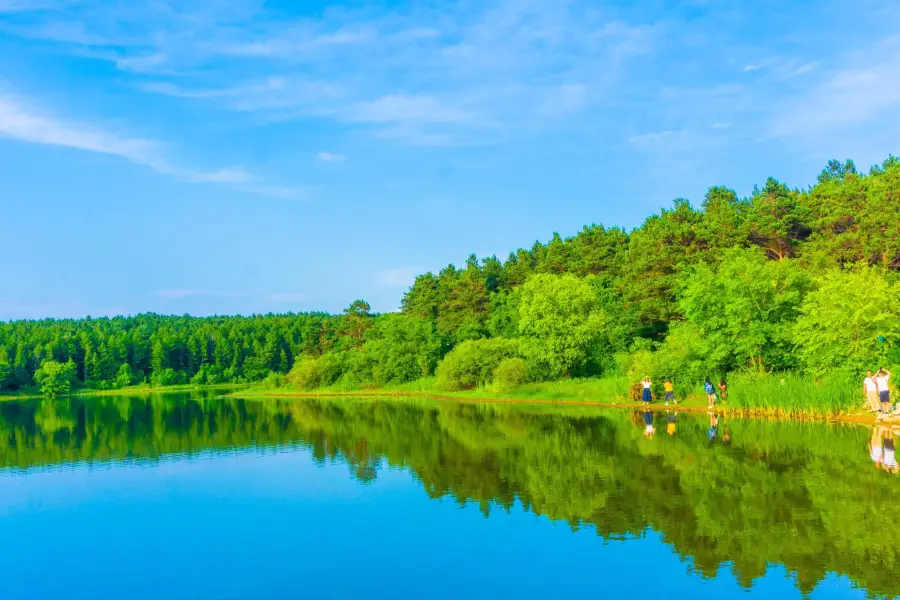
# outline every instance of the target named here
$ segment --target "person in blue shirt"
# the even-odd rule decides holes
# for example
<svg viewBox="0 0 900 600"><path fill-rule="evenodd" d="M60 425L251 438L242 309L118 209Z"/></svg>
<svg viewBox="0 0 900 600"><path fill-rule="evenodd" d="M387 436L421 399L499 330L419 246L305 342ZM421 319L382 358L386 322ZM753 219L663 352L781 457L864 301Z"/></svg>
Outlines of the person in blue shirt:
<svg viewBox="0 0 900 600"><path fill-rule="evenodd" d="M716 398L715 388L711 381L709 377L706 377L704 385L705 391L707 395L709 404L707 408L711 409L715 406Z"/></svg>

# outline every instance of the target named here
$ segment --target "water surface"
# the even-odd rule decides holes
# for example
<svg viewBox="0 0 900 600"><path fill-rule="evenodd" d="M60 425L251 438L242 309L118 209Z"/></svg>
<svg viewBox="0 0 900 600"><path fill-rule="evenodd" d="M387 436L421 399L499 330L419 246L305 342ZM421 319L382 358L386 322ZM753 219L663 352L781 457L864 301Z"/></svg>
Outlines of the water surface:
<svg viewBox="0 0 900 600"><path fill-rule="evenodd" d="M872 431L859 426L811 425L677 415L674 435L668 435L666 414L655 415L655 437L646 438L643 414L595 409L494 406L418 401L217 399L212 393L0 402L0 573L5 574L3 598L472 598L529 597L842 598L895 597L900 591L900 524L895 516L900 477L875 469L866 448Z"/></svg>

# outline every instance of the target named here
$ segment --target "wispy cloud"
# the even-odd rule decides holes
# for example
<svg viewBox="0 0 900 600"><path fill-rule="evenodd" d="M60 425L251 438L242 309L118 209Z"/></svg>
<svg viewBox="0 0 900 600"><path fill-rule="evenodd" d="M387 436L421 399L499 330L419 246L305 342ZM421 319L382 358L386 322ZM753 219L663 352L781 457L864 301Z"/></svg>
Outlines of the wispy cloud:
<svg viewBox="0 0 900 600"><path fill-rule="evenodd" d="M411 286L418 274L422 272L422 269L415 267L402 267L400 268L393 268L380 271L378 275L378 281L384 285L398 287L406 287Z"/></svg>
<svg viewBox="0 0 900 600"><path fill-rule="evenodd" d="M420 145L483 144L542 129L544 119L574 117L600 104L626 70L629 61L651 51L660 23L631 23L584 0L561 2L506 0L414 7L401 5L381 14L373 8L330 9L318 16L292 17L265 8L263 4L221 0L186 4L172 0L111 6L100 0L81 0L78 9L50 11L40 19L22 19L5 27L10 34L54 44L54 49L104 58L133 76L135 84L144 90L240 111L265 111L283 119L314 117L357 125L378 137Z"/></svg>
<svg viewBox="0 0 900 600"><path fill-rule="evenodd" d="M675 139L682 139L690 135L690 131L683 130L666 130L646 133L632 136L628 138L628 143L638 146L647 146L665 141L669 141Z"/></svg>
<svg viewBox="0 0 900 600"><path fill-rule="evenodd" d="M265 296L270 301L276 303L296 303L303 302L309 299L308 294L293 292L281 292L277 293L272 293Z"/></svg>
<svg viewBox="0 0 900 600"><path fill-rule="evenodd" d="M170 301L179 301L198 298L241 299L248 299L258 302L281 304L301 303L310 299L307 294L299 292L268 292L256 290L247 291L225 290L193 289L169 289L159 290L154 294L160 298Z"/></svg>
<svg viewBox="0 0 900 600"><path fill-rule="evenodd" d="M344 162L346 159L346 155L324 151L319 152L317 156L319 160L323 162L334 163Z"/></svg>
<svg viewBox="0 0 900 600"><path fill-rule="evenodd" d="M771 125L770 134L775 137L790 136L820 136L827 133L870 122L884 115L889 111L900 111L900 35L878 42L871 51L856 55L840 69L831 73L803 93L795 96L780 104ZM871 56L879 56L878 60L873 61Z"/></svg>
<svg viewBox="0 0 900 600"><path fill-rule="evenodd" d="M63 147L116 156L151 169L159 173L171 176L187 182L221 184L245 184L253 181L253 177L240 167L229 167L206 171L172 163L165 155L163 147L159 142L145 138L131 137L106 130L98 126L53 116L35 109L33 101L25 101L9 95L0 95L0 137L36 144ZM245 189L266 189L245 187Z"/></svg>
<svg viewBox="0 0 900 600"><path fill-rule="evenodd" d="M157 291L155 295L168 300L178 300L195 297L241 298L251 295L247 292L235 291L210 290L194 289L166 289Z"/></svg>

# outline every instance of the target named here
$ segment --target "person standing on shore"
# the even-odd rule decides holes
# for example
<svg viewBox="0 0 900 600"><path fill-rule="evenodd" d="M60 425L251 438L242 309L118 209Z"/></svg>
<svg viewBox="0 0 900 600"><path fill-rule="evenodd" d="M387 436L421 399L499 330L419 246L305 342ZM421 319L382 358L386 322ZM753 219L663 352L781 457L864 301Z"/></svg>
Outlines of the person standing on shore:
<svg viewBox="0 0 900 600"><path fill-rule="evenodd" d="M648 404L652 402L652 391L651 393L652 382L649 377L645 377L641 383L643 388L642 393L642 401Z"/></svg>
<svg viewBox="0 0 900 600"><path fill-rule="evenodd" d="M704 384L704 388L707 395L709 406L708 404L708 408L711 409L714 407L716 400L716 396L715 389L709 377L706 377Z"/></svg>
<svg viewBox="0 0 900 600"><path fill-rule="evenodd" d="M874 376L871 370L866 372L866 377L864 380L864 393L870 412L878 413L880 409L880 401L877 384Z"/></svg>
<svg viewBox="0 0 900 600"><path fill-rule="evenodd" d="M727 392L727 385L726 378L722 377L718 386L720 397L723 403L726 402Z"/></svg>
<svg viewBox="0 0 900 600"><path fill-rule="evenodd" d="M889 384L891 373L882 367L876 375L875 379L880 401L882 415L885 416L889 415L891 411Z"/></svg>
<svg viewBox="0 0 900 600"><path fill-rule="evenodd" d="M665 402L668 407L670 401L677 405L677 401L674 394L674 386L670 378L667 378L664 383L665 398Z"/></svg>

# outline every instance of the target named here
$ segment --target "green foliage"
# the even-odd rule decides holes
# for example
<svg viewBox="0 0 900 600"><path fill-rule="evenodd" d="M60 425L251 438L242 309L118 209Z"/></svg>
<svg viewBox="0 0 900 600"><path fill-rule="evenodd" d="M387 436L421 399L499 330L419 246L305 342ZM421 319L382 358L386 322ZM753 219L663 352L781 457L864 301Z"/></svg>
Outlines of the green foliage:
<svg viewBox="0 0 900 600"><path fill-rule="evenodd" d="M506 393L518 389L527 379L526 363L523 358L516 357L505 359L498 364L493 373L493 385L497 391Z"/></svg>
<svg viewBox="0 0 900 600"><path fill-rule="evenodd" d="M437 332L433 322L409 315L399 314L386 315L377 322L375 334L371 340L367 342L364 349L372 362L372 382L380 384L406 382L434 374L444 349L443 338Z"/></svg>
<svg viewBox="0 0 900 600"><path fill-rule="evenodd" d="M706 344L704 360L724 370L749 367L762 372L768 368L783 369L794 366L792 342L792 325L798 316L801 303L810 284L808 275L792 260L774 261L767 260L762 251L754 249L735 249L725 253L716 269L702 263L687 272L679 306L687 321L693 326L693 334L699 335Z"/></svg>
<svg viewBox="0 0 900 600"><path fill-rule="evenodd" d="M0 393L7 387L12 374L12 367L10 364L7 354L6 349L0 346Z"/></svg>
<svg viewBox="0 0 900 600"><path fill-rule="evenodd" d="M540 274L532 277L523 285L519 309L519 325L522 342L522 354L534 363L545 366L554 375L568 375L572 369L584 362L592 345L598 338L605 319L598 297L591 285L584 280L572 275L558 275Z"/></svg>
<svg viewBox="0 0 900 600"><path fill-rule="evenodd" d="M333 384L342 375L342 359L346 355L332 352L318 357L303 356L299 359L287 376L288 381L302 389L309 390Z"/></svg>
<svg viewBox="0 0 900 600"><path fill-rule="evenodd" d="M114 380L114 387L119 388L123 388L132 385L134 378L130 365L124 363L119 367Z"/></svg>
<svg viewBox="0 0 900 600"><path fill-rule="evenodd" d="M263 380L262 384L268 389L277 389L283 387L287 382L287 377L280 373L276 373L272 372Z"/></svg>
<svg viewBox="0 0 900 600"><path fill-rule="evenodd" d="M63 363L52 360L47 360L42 363L40 368L34 374L35 380L40 387L41 393L46 397L51 398L69 393L71 389L72 383L75 378L75 364L71 361Z"/></svg>
<svg viewBox="0 0 900 600"><path fill-rule="evenodd" d="M848 271L831 271L817 279L818 288L808 295L802 307L802 314L796 324L794 336L798 354L811 370L821 372L831 369L852 370L858 372L881 367L886 360L888 351L900 342L900 283L890 284L879 270L861 268Z"/></svg>
<svg viewBox="0 0 900 600"><path fill-rule="evenodd" d="M491 382L494 372L498 365L506 359L516 357L519 353L519 340L508 340L500 338L487 340L470 340L460 344L444 357L437 367L437 379L439 387L449 391L461 389L469 389L485 385Z"/></svg>
<svg viewBox="0 0 900 600"><path fill-rule="evenodd" d="M374 314L366 301L358 299L339 315L315 313L198 318L149 314L97 319L0 322L0 393L29 389L44 361L75 363L75 387L109 389L123 386L128 365L134 382L212 384L262 381L272 373L286 374L301 357L326 357L301 378L305 385L352 387L402 384L433 375L441 357L468 340L520 338L529 380L629 375L675 378L677 389L693 389L698 379L734 371L826 373L833 370L870 368L881 362L900 362L896 281L900 279L900 159L890 157L865 173L849 161L830 161L813 187L802 191L770 178L745 198L723 186L710 187L699 208L680 198L631 231L593 224L568 237L553 232L551 239L512 251L506 259L469 257L460 269L450 264L439 272L420 274L402 300L402 315Z"/></svg>
<svg viewBox="0 0 900 600"><path fill-rule="evenodd" d="M162 370L154 372L151 378L151 384L155 387L160 387L179 384L183 382L179 373L171 368L163 368Z"/></svg>

